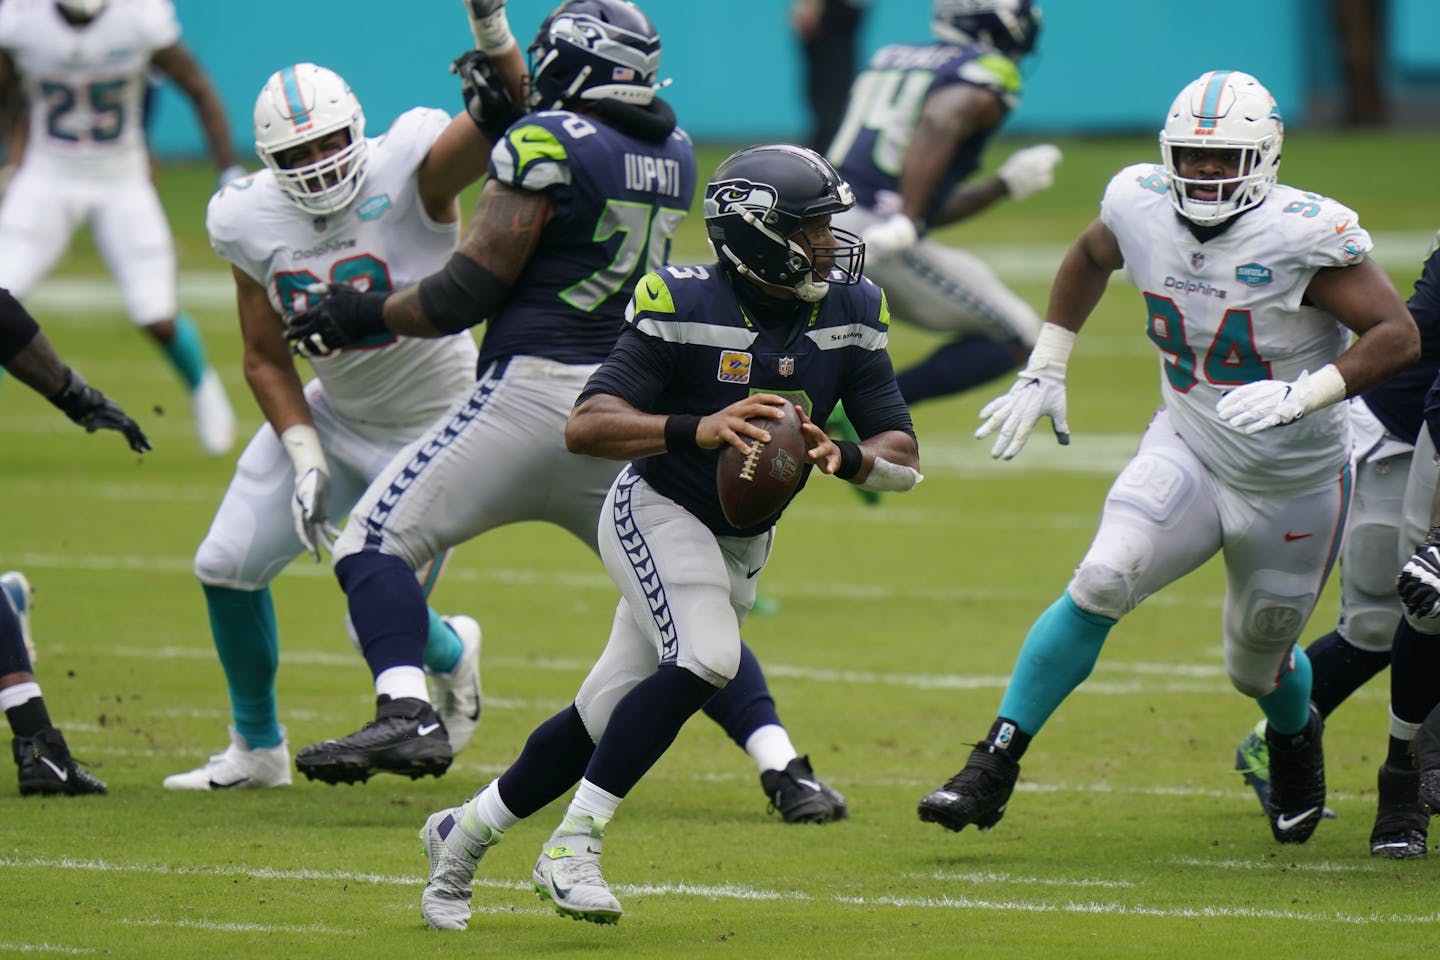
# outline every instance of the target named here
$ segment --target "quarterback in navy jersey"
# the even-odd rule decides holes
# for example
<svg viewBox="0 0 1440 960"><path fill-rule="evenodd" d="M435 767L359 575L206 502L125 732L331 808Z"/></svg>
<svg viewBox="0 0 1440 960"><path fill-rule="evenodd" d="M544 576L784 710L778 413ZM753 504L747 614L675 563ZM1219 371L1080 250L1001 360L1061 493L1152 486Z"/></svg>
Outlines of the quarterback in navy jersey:
<svg viewBox="0 0 1440 960"><path fill-rule="evenodd" d="M706 266L672 266L644 278L636 287L632 308L614 352L587 385L580 399L603 394L619 397L637 409L701 417L762 392L790 398L814 423L824 423L840 400L851 410L863 436L894 430L914 435L908 410L898 392L885 344L890 320L882 291L867 279L851 286L834 286L826 298L810 304L802 300L762 302L766 295L714 263ZM737 530L726 519L717 499L715 479L719 449L678 449L636 461L631 469L659 492L684 506L718 536L754 536L773 524ZM806 465L795 494L805 485L814 463Z"/></svg>
<svg viewBox="0 0 1440 960"><path fill-rule="evenodd" d="M687 719L727 688L742 661L741 625L756 599L756 579L774 543L770 525L738 531L725 521L717 503L715 452L728 444L748 453L750 440L768 440L767 431L746 418L781 416L782 389L800 406L808 467L887 491L908 491L919 479L916 441L885 352L887 318L882 294L860 275L864 245L829 221L853 203L853 194L823 157L802 147L778 145L746 148L722 163L707 186L704 209L717 264L655 271L641 279L614 351L585 386L565 428L566 446L575 454L634 462L617 476L600 515L600 555L622 594L606 646L569 707L537 726L512 766L465 805L433 813L423 832L432 863L421 911L434 927L462 928L468 923L474 874L480 858L510 827L576 787L562 821L544 846L531 876L537 890L565 916L612 924L623 912L599 869L603 835L624 797L668 748ZM842 396L869 435L863 443L831 440L803 410L823 416Z"/></svg>
<svg viewBox="0 0 1440 960"><path fill-rule="evenodd" d="M394 700L419 696L417 665L424 639L424 600L411 573L448 548L502 525L525 521L552 522L596 551L599 512L620 465L613 461L569 455L561 441L567 417L587 379L614 346L636 280L667 262L671 236L690 206L697 181L691 145L668 105L654 95L661 40L641 10L618 0L568 0L544 21L531 48L531 114L514 118L494 141L489 173L469 230L445 270L393 295L337 289L321 307L293 319L288 335L305 352L339 346L378 332L428 337L486 322L473 391L381 471L355 506L333 552L360 642L377 682L398 680L378 722L353 735L303 750L296 765L322 779L345 779L368 764L405 773L414 758L448 760L445 731L395 712ZM769 803L786 822L826 822L847 816L844 799L816 776L781 724L759 663L747 647L736 680L704 709L754 761ZM519 812L529 798L512 799Z"/></svg>

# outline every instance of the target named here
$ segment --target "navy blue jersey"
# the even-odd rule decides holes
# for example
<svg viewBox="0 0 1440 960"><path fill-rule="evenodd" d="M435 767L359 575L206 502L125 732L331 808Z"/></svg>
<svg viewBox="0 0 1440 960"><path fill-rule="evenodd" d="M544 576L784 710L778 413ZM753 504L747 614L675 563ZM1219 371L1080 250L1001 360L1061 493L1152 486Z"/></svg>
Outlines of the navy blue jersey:
<svg viewBox="0 0 1440 960"><path fill-rule="evenodd" d="M1431 401L1426 394L1440 371L1440 248L1436 248L1427 259L1407 305L1418 327L1421 340L1421 356L1417 361L1361 395L1363 399L1387 430L1408 440L1415 439L1423 421L1431 416L1429 409Z"/></svg>
<svg viewBox="0 0 1440 960"><path fill-rule="evenodd" d="M614 395L645 412L705 416L757 392L786 396L815 422L824 424L839 401L863 438L892 429L914 433L909 411L895 383L893 367L886 350L890 318L882 291L867 279L849 287L832 283L828 295L797 322L775 330L758 326L747 316L719 264L669 267L641 279L615 349L582 390L581 399L596 394ZM665 453L637 461L633 468L657 490L687 508L717 535L755 535L769 526L739 530L726 521L715 490L719 449ZM807 465L796 492L803 487L812 467Z"/></svg>
<svg viewBox="0 0 1440 960"><path fill-rule="evenodd" d="M671 238L690 208L697 182L693 148L688 136L678 128L660 143L635 138L599 120L566 111L546 111L529 115L512 125L491 152L489 175L515 188L547 193L554 209L535 252L501 307L488 320L480 348L480 363L518 354L544 357L569 364L600 363L612 348L637 279L667 263Z"/></svg>
<svg viewBox="0 0 1440 960"><path fill-rule="evenodd" d="M853 84L846 115L826 156L853 189L860 205L874 208L881 195L898 192L898 179L924 103L933 92L959 83L978 86L996 93L1008 114L1018 102L1022 82L1016 63L984 45L888 45L877 52ZM925 212L926 221L934 217L950 192L979 167L981 154L994 129L976 131L960 143Z"/></svg>

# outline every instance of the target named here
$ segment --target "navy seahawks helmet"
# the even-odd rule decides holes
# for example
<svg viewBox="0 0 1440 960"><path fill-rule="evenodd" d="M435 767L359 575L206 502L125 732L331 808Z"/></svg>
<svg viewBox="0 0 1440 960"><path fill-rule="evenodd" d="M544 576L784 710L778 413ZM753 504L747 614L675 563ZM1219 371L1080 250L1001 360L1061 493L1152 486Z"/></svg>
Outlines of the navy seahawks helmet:
<svg viewBox="0 0 1440 960"><path fill-rule="evenodd" d="M1017 59L1033 50L1042 23L1041 8L1029 0L935 0L932 18L932 32L942 42L960 44L971 42L983 43L1012 59Z"/></svg>
<svg viewBox="0 0 1440 960"><path fill-rule="evenodd" d="M835 264L826 276L818 276L807 250L794 240L808 218L845 212L856 203L852 190L824 157L810 149L785 143L746 147L720 163L706 188L703 208L707 234L721 264L740 274L791 291L802 300L812 303L825 297L830 283L858 284L863 269L864 244L859 235L831 226L837 245L814 249L834 257Z"/></svg>
<svg viewBox="0 0 1440 960"><path fill-rule="evenodd" d="M553 10L542 24L528 51L530 80L530 109L561 109L574 100L592 101L608 99L639 105L650 104L655 94L660 52L660 36L649 19L637 6L625 0L568 0Z"/></svg>

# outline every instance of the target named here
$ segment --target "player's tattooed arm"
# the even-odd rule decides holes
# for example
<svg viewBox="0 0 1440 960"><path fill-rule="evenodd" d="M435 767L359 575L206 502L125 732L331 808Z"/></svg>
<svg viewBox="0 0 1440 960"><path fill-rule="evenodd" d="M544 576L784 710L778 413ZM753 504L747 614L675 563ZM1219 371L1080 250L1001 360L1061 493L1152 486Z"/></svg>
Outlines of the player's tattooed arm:
<svg viewBox="0 0 1440 960"><path fill-rule="evenodd" d="M391 295L384 303L385 328L398 335L430 337L456 332L482 322L500 306L534 254L552 210L549 196L516 188L492 179L483 186L474 216L457 250L443 270L414 286Z"/></svg>

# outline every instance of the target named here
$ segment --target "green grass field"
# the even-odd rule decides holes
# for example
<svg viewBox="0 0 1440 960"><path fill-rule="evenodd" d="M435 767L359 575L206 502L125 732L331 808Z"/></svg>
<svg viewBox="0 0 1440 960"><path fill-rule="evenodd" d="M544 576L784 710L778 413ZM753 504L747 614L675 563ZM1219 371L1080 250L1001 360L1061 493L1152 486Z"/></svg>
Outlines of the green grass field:
<svg viewBox="0 0 1440 960"><path fill-rule="evenodd" d="M38 589L34 625L47 701L78 755L110 783L108 798L36 800L0 788L0 955L363 957L1187 957L1266 958L1433 957L1440 928L1434 893L1440 864L1372 861L1367 848L1389 699L1383 677L1333 717L1325 739L1335 819L1299 849L1275 844L1253 797L1230 768L1233 747L1259 713L1227 684L1219 654L1220 569L1213 563L1149 601L1115 629L1095 673L1034 741L1006 819L993 832L950 834L916 819L915 800L953 773L991 720L1019 644L1032 619L1057 596L1090 539L1103 495L1156 405L1157 373L1135 292L1118 277L1079 342L1070 368L1071 447L1061 450L1042 429L1017 461L996 465L972 435L979 406L1007 384L915 410L927 481L914 493L866 510L843 485L818 479L788 514L762 588L782 609L746 625L797 745L851 801L852 820L827 827L788 827L767 812L752 764L705 720L696 720L629 799L609 831L605 872L628 911L616 929L561 921L529 892L529 870L562 805L518 826L481 866L472 929L456 936L427 932L417 910L426 867L415 833L430 811L461 800L505 767L535 723L566 704L605 639L616 594L596 559L552 527L516 526L460 548L433 601L440 611L473 613L484 624L485 717L475 740L443 779L334 788L299 780L290 790L209 795L167 793L159 782L225 746L228 706L191 560L234 464L202 457L192 436L185 395L151 347L128 327L88 241L80 242L58 278L30 300L63 355L143 422L157 450L138 461L115 435L87 436L11 378L0 389L0 498L5 504L0 569L23 568ZM1406 294L1438 221L1419 183L1440 150L1440 136L1292 135L1282 179L1348 202L1377 237L1379 255ZM327 568L301 559L273 585L282 629L281 705L292 748L352 730L372 715L370 677L342 631L343 599ZM1094 214L1107 176L1124 163L1156 155L1149 138L1068 141L1056 188L947 231L947 237L992 260L1037 307L1064 246ZM180 244L186 304L198 319L248 432L261 422L240 373L240 346L224 265L208 251L202 228L210 170L174 165L161 178ZM891 337L898 365L920 356L936 341L903 325ZM706 255L694 216L678 241L677 260ZM1330 589L1306 635L1330 630L1336 609ZM726 151L703 150L702 174Z"/></svg>

